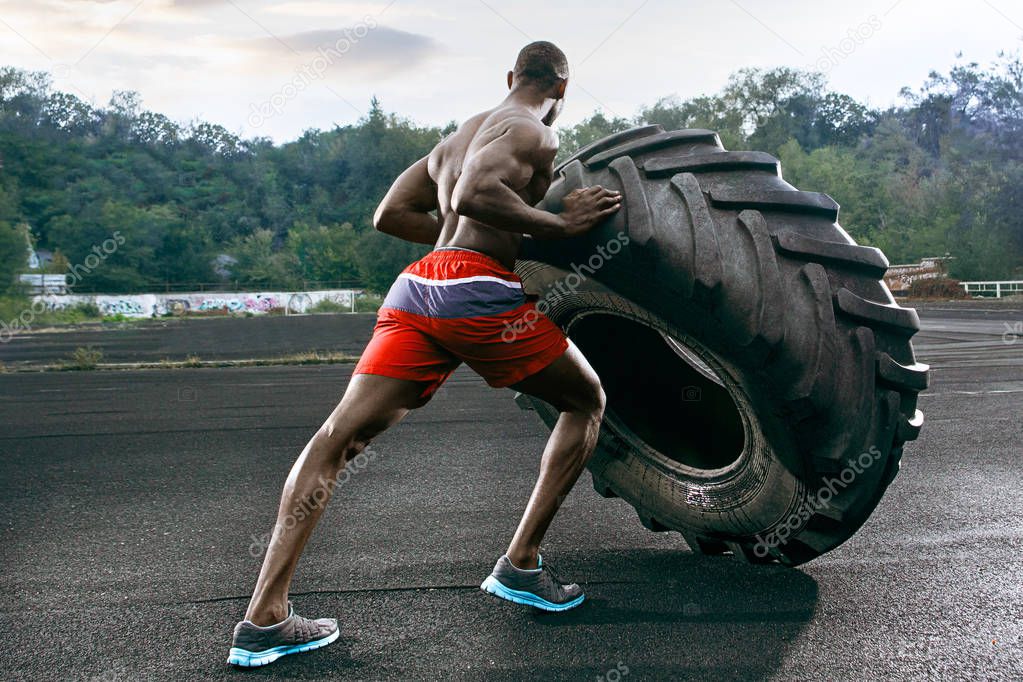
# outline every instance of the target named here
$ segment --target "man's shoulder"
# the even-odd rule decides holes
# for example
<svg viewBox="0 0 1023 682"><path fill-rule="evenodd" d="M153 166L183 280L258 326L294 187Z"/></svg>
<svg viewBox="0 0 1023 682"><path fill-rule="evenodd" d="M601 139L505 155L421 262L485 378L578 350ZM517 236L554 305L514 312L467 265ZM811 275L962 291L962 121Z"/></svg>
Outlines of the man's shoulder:
<svg viewBox="0 0 1023 682"><path fill-rule="evenodd" d="M558 147L558 138L551 128L545 125L534 117L527 114L513 113L502 119L499 125L500 131L497 137L505 137L519 153L535 156L538 164L545 164L556 154Z"/></svg>
<svg viewBox="0 0 1023 682"><path fill-rule="evenodd" d="M533 116L516 112L511 114L504 118L502 122L511 133L540 142L548 143L557 141L557 137L553 130Z"/></svg>

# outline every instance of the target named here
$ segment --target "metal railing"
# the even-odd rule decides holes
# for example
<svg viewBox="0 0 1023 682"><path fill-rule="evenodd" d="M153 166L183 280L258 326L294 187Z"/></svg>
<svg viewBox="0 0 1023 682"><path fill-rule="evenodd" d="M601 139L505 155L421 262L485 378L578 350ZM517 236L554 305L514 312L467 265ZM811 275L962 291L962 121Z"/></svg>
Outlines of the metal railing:
<svg viewBox="0 0 1023 682"><path fill-rule="evenodd" d="M1011 295L1023 295L1023 280L1007 280L1005 281L982 281L960 282L960 284L968 295L1000 298Z"/></svg>

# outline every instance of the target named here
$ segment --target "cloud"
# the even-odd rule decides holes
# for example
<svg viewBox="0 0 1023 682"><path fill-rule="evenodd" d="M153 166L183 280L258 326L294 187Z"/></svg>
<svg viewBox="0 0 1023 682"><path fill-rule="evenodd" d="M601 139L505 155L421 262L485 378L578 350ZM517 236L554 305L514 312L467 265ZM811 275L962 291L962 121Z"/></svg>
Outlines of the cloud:
<svg viewBox="0 0 1023 682"><path fill-rule="evenodd" d="M444 52L443 46L435 40L423 35L376 25L364 24L348 28L314 30L257 39L246 43L248 48L263 57L276 58L298 55L303 58L311 58L322 51L340 55L339 66L350 76L354 70L371 75L381 75L411 69Z"/></svg>
<svg viewBox="0 0 1023 682"><path fill-rule="evenodd" d="M365 2L353 1L343 2L320 0L300 0L273 4L262 8L260 12L268 14L283 15L291 17L313 17L322 18L329 17L360 18L366 16L382 16L385 12L388 19L413 16L420 17L436 17L440 16L436 10L420 6L381 1L373 2Z"/></svg>

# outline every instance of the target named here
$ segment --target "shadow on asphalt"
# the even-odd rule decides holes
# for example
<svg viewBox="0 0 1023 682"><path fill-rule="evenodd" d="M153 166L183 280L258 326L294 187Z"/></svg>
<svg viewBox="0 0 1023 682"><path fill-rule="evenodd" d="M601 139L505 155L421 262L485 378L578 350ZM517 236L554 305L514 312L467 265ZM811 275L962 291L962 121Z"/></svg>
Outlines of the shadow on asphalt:
<svg viewBox="0 0 1023 682"><path fill-rule="evenodd" d="M631 630L656 633L656 639L645 640L649 649L663 648L666 656L683 648L694 669L706 672L736 667L766 675L780 666L788 650L815 614L819 587L814 579L800 570L776 565L750 565L728 557L708 557L687 552L649 549L622 553L592 554L571 563L589 565L583 574L609 576L607 581L596 580L583 586L589 598L582 606L567 613L553 614L534 610L523 614L533 625L548 630L548 638L575 637L577 633L625 625ZM522 620L509 618L504 633L513 649L521 638L524 647L534 639L523 633ZM616 575L624 577L619 582L611 578ZM654 676L663 671L649 670Z"/></svg>

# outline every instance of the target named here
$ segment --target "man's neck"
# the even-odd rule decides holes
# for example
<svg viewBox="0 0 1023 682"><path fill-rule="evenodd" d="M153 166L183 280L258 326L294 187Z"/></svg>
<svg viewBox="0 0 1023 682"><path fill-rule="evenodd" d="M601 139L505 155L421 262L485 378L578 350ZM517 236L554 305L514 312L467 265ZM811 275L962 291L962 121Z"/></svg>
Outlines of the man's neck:
<svg viewBox="0 0 1023 682"><path fill-rule="evenodd" d="M504 100L503 104L510 105L527 109L539 120L542 120L548 113L553 105L555 100L532 88L523 87L513 89Z"/></svg>

